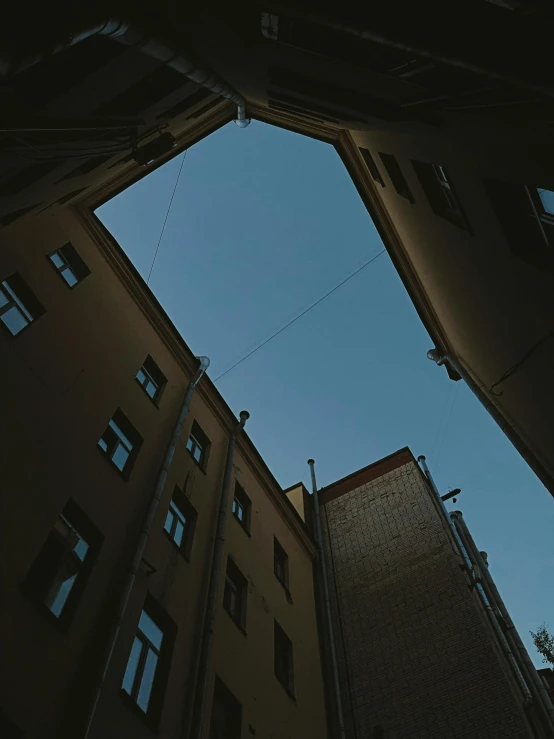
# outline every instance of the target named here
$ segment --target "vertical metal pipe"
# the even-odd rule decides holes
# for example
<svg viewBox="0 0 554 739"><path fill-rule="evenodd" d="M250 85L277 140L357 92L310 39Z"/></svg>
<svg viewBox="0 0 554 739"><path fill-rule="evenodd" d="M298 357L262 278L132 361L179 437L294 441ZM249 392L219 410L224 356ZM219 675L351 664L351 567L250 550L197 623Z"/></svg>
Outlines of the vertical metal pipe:
<svg viewBox="0 0 554 739"><path fill-rule="evenodd" d="M322 583L323 584L324 606L330 645L330 649L333 679L340 739L346 739L345 729L336 652L334 633L332 621L329 590L326 565L321 526L318 492L317 487L314 467L315 463L313 459L309 459L308 464L310 467L312 487L315 524Z"/></svg>
<svg viewBox="0 0 554 739"><path fill-rule="evenodd" d="M436 496L447 524L451 531L464 560L468 574L474 584L500 646L511 668L523 694L526 702L532 701L532 695L511 649L502 630L481 583L476 579L472 560L469 555L466 543L454 523L449 516L445 505L427 465L425 457L421 455L418 460L432 489Z"/></svg>
<svg viewBox="0 0 554 739"><path fill-rule="evenodd" d="M210 576L199 663L196 684L197 695L195 713L195 726L192 734L198 739L202 738L205 719L204 714L207 701L207 693L214 634L223 547L226 526L227 512L232 480L235 449L237 436L241 433L249 416L248 411L240 411L240 421L230 434L223 483L220 498Z"/></svg>
<svg viewBox="0 0 554 739"><path fill-rule="evenodd" d="M100 678L95 693L92 706L89 714L83 739L88 738L111 662L119 636L136 577L139 571L144 552L174 455L190 405L195 388L209 365L209 359L205 357L199 357L199 367L194 377L187 387L177 420L174 426L171 438L168 444L154 490L151 497L133 553L118 609L115 623L108 646Z"/></svg>
<svg viewBox="0 0 554 739"><path fill-rule="evenodd" d="M507 635L513 640L516 655L519 655L521 665L529 680L538 700L543 707L550 729L554 735L554 707L546 689L513 622L488 568L488 564L477 547L460 511L454 511L450 515L464 534L466 538L470 555L478 566L483 579L483 585L490 601L499 611L506 628Z"/></svg>

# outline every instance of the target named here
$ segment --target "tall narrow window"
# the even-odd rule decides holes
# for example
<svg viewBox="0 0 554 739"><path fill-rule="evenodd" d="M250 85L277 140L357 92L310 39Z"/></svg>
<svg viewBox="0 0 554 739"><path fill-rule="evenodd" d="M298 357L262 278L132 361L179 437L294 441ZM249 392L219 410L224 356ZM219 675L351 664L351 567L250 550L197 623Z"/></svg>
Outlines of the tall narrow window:
<svg viewBox="0 0 554 739"><path fill-rule="evenodd" d="M136 458L142 442L142 439L124 414L118 409L110 421L104 433L98 442L98 446L106 455L117 469L124 475L128 475Z"/></svg>
<svg viewBox="0 0 554 739"><path fill-rule="evenodd" d="M276 621L274 621L274 670L277 678L285 688L291 697L294 697L293 649L291 641Z"/></svg>
<svg viewBox="0 0 554 739"><path fill-rule="evenodd" d="M366 149L360 147L360 152L371 175L374 181L378 182L382 186L380 187L385 187L385 183L373 158L370 152Z"/></svg>
<svg viewBox="0 0 554 739"><path fill-rule="evenodd" d="M251 502L244 490L237 482L235 485L234 495L232 505L232 513L236 519L248 533L250 529L251 507Z"/></svg>
<svg viewBox="0 0 554 739"><path fill-rule="evenodd" d="M554 191L542 188L527 187L527 188L534 203L537 214L540 221L541 228L550 247L554 247Z"/></svg>
<svg viewBox="0 0 554 739"><path fill-rule="evenodd" d="M274 574L282 585L287 589L288 587L288 556L283 548L274 536Z"/></svg>
<svg viewBox="0 0 554 739"><path fill-rule="evenodd" d="M192 426L191 432L187 441L187 449L201 468L205 469L207 462L208 453L210 444L209 440L196 421L195 421Z"/></svg>
<svg viewBox="0 0 554 739"><path fill-rule="evenodd" d="M151 597L147 596L140 618L127 663L122 683L122 690L143 713L147 717L155 722L159 721L163 700L163 695L167 681L175 633L175 625Z"/></svg>
<svg viewBox="0 0 554 739"><path fill-rule="evenodd" d="M0 283L0 320L10 333L14 336L18 334L27 326L39 317L45 312L44 308L40 303L28 285L18 273L15 273Z"/></svg>
<svg viewBox="0 0 554 739"><path fill-rule="evenodd" d="M87 266L71 243L69 242L57 250L47 256L54 268L67 285L71 288L75 286L91 273Z"/></svg>
<svg viewBox="0 0 554 739"><path fill-rule="evenodd" d="M188 559L192 548L193 539L197 516L197 512L181 490L176 487L171 501L169 507L164 525L164 530L168 536L179 549L182 554Z"/></svg>
<svg viewBox="0 0 554 739"><path fill-rule="evenodd" d="M398 194L413 203L414 199L408 184L400 167L395 157L390 154L380 152L379 154L385 168L390 179Z"/></svg>
<svg viewBox="0 0 554 739"><path fill-rule="evenodd" d="M68 501L33 564L24 582L24 588L32 598L42 603L54 617L62 622L67 623L77 604L101 544L102 536L82 511L73 501Z"/></svg>
<svg viewBox="0 0 554 739"><path fill-rule="evenodd" d="M152 358L148 356L141 367L137 372L136 379L145 392L152 400L156 402L160 399L162 391L166 384L167 380Z"/></svg>
<svg viewBox="0 0 554 739"><path fill-rule="evenodd" d="M242 707L240 703L221 680L216 675L210 723L210 739L241 739L242 721Z"/></svg>
<svg viewBox="0 0 554 739"><path fill-rule="evenodd" d="M442 165L428 163L416 161L412 161L413 167L434 213L438 216L465 230L469 230L469 225L457 196L451 179Z"/></svg>
<svg viewBox="0 0 554 739"><path fill-rule="evenodd" d="M245 628L246 618L247 581L231 558L229 557L227 561L226 580L225 580L223 604L224 608L235 623L243 629Z"/></svg>

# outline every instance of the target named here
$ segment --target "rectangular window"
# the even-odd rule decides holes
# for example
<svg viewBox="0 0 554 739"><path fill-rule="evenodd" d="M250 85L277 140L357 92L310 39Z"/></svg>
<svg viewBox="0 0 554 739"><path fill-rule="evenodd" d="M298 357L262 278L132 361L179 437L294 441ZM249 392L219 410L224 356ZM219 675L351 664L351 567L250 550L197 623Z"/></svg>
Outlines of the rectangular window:
<svg viewBox="0 0 554 739"><path fill-rule="evenodd" d="M106 455L117 469L126 476L128 476L136 458L139 450L142 443L142 439L125 415L118 409L110 421L104 433L98 442L98 446Z"/></svg>
<svg viewBox="0 0 554 739"><path fill-rule="evenodd" d="M234 622L243 629L245 628L246 618L247 588L247 581L231 558L229 556L227 562L226 578L224 588L223 606Z"/></svg>
<svg viewBox="0 0 554 739"><path fill-rule="evenodd" d="M68 623L76 607L101 545L102 536L84 513L71 499L65 506L33 564L24 582L24 588L33 599L43 604L53 616L62 623Z"/></svg>
<svg viewBox="0 0 554 739"><path fill-rule="evenodd" d="M413 167L434 213L438 216L465 230L470 230L469 225L456 194L451 180L443 166L412 160Z"/></svg>
<svg viewBox="0 0 554 739"><path fill-rule="evenodd" d="M209 739L241 739L242 723L242 707L240 703L221 680L216 676L215 681L210 724Z"/></svg>
<svg viewBox="0 0 554 739"><path fill-rule="evenodd" d="M202 469L206 468L210 442L208 438L204 433L196 421L193 423L190 435L188 439L186 447L192 456Z"/></svg>
<svg viewBox="0 0 554 739"><path fill-rule="evenodd" d="M0 283L0 320L13 336L17 335L27 326L43 314L45 310L28 285L18 273L15 273Z"/></svg>
<svg viewBox="0 0 554 739"><path fill-rule="evenodd" d="M414 203L414 199L408 184L396 159L393 155L379 152L379 154L384 166L393 185L399 195L407 199L410 203Z"/></svg>
<svg viewBox="0 0 554 739"><path fill-rule="evenodd" d="M251 502L243 489L236 481L235 485L234 496L232 506L232 513L236 519L248 533L250 529Z"/></svg>
<svg viewBox="0 0 554 739"><path fill-rule="evenodd" d="M274 573L277 578L285 588L288 588L288 556L283 548L274 536Z"/></svg>
<svg viewBox="0 0 554 739"><path fill-rule="evenodd" d="M276 621L274 621L274 667L275 675L288 692L291 697L294 697L293 649L291 641Z"/></svg>
<svg viewBox="0 0 554 739"><path fill-rule="evenodd" d="M155 402L159 400L162 392L167 382L167 380L159 368L151 357L148 355L143 364L136 374L136 379L148 396Z"/></svg>
<svg viewBox="0 0 554 739"><path fill-rule="evenodd" d="M47 256L56 271L71 289L91 273L87 266L71 243L69 242L57 250Z"/></svg>
<svg viewBox="0 0 554 739"><path fill-rule="evenodd" d="M168 536L174 543L185 557L189 559L193 541L196 522L197 517L197 513L188 499L180 489L176 487L166 517L164 525L164 530Z"/></svg>
<svg viewBox="0 0 554 739"><path fill-rule="evenodd" d="M139 621L138 626L131 648L122 682L122 690L148 720L150 724L156 726L159 721L166 686L176 630L175 625L153 598L147 596Z"/></svg>
<svg viewBox="0 0 554 739"><path fill-rule="evenodd" d="M535 210L538 216L542 230L546 241L550 247L554 247L554 191L542 188L532 187L527 187L528 191L535 206Z"/></svg>
<svg viewBox="0 0 554 739"><path fill-rule="evenodd" d="M386 187L384 181L374 160L372 156L368 150L360 147L360 152L369 171L374 181L378 182L382 187Z"/></svg>

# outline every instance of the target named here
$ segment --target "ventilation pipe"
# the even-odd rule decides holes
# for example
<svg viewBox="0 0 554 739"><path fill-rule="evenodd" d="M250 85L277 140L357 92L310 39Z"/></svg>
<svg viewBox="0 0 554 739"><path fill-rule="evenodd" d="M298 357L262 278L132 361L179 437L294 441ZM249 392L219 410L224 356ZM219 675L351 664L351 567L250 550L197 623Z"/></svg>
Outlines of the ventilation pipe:
<svg viewBox="0 0 554 739"><path fill-rule="evenodd" d="M453 356L449 354L442 355L437 348L427 351L427 357L439 366L447 363L465 382L474 395L485 408L526 462L545 486L550 493L554 495L554 479L519 436L514 429L506 420L484 391L474 380L462 364Z"/></svg>
<svg viewBox="0 0 554 739"><path fill-rule="evenodd" d="M246 101L239 93L210 70L197 65L184 56L172 43L151 36L125 20L112 18L87 28L73 30L60 40L15 59L0 58L0 76L15 74L24 70L93 36L102 36L112 39L125 46L131 47L171 68L196 83L223 97L232 101L237 105L236 125L243 129L251 123L246 113Z"/></svg>
<svg viewBox="0 0 554 739"><path fill-rule="evenodd" d="M199 367L195 375L187 387L181 408L165 453L161 468L142 525L132 557L121 597L114 628L110 638L100 678L97 686L84 735L84 739L88 738L111 662L136 578L139 571L144 553L168 475L168 474L190 405L195 388L210 364L208 357L199 357Z"/></svg>
<svg viewBox="0 0 554 739"><path fill-rule="evenodd" d="M195 715L195 727L192 734L199 739L203 736L204 718L204 713L206 705L215 624L223 548L224 543L228 508L233 472L234 458L237 436L243 431L245 424L249 417L249 413L243 410L240 414L240 420L233 430L229 438L226 462L217 518L211 568L203 630L199 663L196 682L197 692Z"/></svg>
<svg viewBox="0 0 554 739"><path fill-rule="evenodd" d="M425 456L418 456L418 461L439 503L445 520L451 532L464 561L467 573L475 587L505 657L512 670L521 690L526 704L532 702L532 695L518 664L502 630L481 583L477 580L472 561L469 556L467 546L454 523L449 516L445 505L428 468Z"/></svg>
<svg viewBox="0 0 554 739"><path fill-rule="evenodd" d="M467 544L469 554L475 564L479 569L484 589L489 600L493 606L499 612L505 627L506 635L519 659L519 663L531 689L532 693L546 720L553 737L554 735L554 707L546 689L530 657L505 605L488 568L488 563L485 556L478 549L460 511L450 512L450 517L459 531L464 537Z"/></svg>
<svg viewBox="0 0 554 739"><path fill-rule="evenodd" d="M340 739L346 739L343 711L334 634L331 611L330 599L324 548L321 527L320 511L318 493L314 467L315 463L313 459L309 459L308 464L310 467L312 486L313 501L316 537L318 548L318 559L323 587L324 603L324 612L329 638L330 646L331 664L336 705L338 727Z"/></svg>

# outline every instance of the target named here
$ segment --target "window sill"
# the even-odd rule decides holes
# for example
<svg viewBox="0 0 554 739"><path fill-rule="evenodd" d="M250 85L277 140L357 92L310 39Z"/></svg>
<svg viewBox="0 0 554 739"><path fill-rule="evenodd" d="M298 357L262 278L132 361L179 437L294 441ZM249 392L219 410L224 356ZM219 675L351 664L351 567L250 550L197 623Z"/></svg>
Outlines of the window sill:
<svg viewBox="0 0 554 739"><path fill-rule="evenodd" d="M152 398L146 391L135 376L135 381L137 385L141 388L142 392L148 399L157 410L159 410L159 402L161 398L163 388L160 388L157 398Z"/></svg>
<svg viewBox="0 0 554 739"><path fill-rule="evenodd" d="M239 631L243 634L244 637L247 637L248 635L246 630L241 624L237 622L230 612L225 608L224 607L225 612L226 612L230 619L235 625Z"/></svg>
<svg viewBox="0 0 554 739"><path fill-rule="evenodd" d="M121 699L127 708L140 720L154 732L158 734L159 726L159 722L157 718L144 712L127 692L121 688L119 692Z"/></svg>
<svg viewBox="0 0 554 739"><path fill-rule="evenodd" d="M234 514L233 515L232 513L233 517L240 527L249 538L251 538L251 534L244 523Z"/></svg>
<svg viewBox="0 0 554 739"><path fill-rule="evenodd" d="M189 449L185 447L188 454L194 463L204 475L206 475L206 471L203 465L197 460Z"/></svg>
<svg viewBox="0 0 554 739"><path fill-rule="evenodd" d="M183 559L188 563L190 563L190 553L179 546L177 544L164 527L163 529L163 533L168 540L172 545L178 552Z"/></svg>
<svg viewBox="0 0 554 739"><path fill-rule="evenodd" d="M291 593L286 584L275 575L276 580L277 580L285 592L286 598L289 603L289 604L293 604L293 601Z"/></svg>

